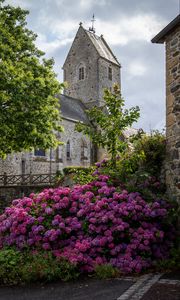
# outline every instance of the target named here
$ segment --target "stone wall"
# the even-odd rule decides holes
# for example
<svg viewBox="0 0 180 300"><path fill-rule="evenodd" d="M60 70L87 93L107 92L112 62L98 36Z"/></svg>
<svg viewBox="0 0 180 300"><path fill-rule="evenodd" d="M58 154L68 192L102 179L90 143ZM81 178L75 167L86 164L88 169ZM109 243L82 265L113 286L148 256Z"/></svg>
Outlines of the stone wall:
<svg viewBox="0 0 180 300"><path fill-rule="evenodd" d="M61 170L67 166L89 166L91 158L91 143L89 139L81 133L76 132L74 129L76 122L71 120L63 119L62 121L62 125L64 128L64 132L59 136L60 141L64 142L64 145L58 146L58 149L47 150L44 156L35 156L33 151L31 152L17 153L10 155L9 154L5 160L0 159L0 174L3 174L5 172L9 175L14 174L18 175L23 174L43 174L56 173L56 171ZM66 152L66 145L68 140L70 143L70 158L67 159ZM84 149L84 156L83 153L83 146L87 146Z"/></svg>
<svg viewBox="0 0 180 300"><path fill-rule="evenodd" d="M99 94L98 98L101 99L103 99L104 90L105 88L112 89L113 86L116 82L120 87L120 67L114 64L109 62L102 58L101 57L98 61L98 70L99 70L98 74L99 90ZM111 81L108 77L108 70L109 66L112 70L112 79Z"/></svg>
<svg viewBox="0 0 180 300"><path fill-rule="evenodd" d="M68 85L64 92L65 95L70 96L74 98L81 99L84 103L88 103L90 105L92 100L92 105L96 104L100 105L103 98L103 93L105 88L112 88L113 84L117 82L120 86L120 66L114 64L99 55L93 44L85 31L82 26L80 26L66 60L63 68L64 70L64 81L67 81ZM85 72L85 76L84 80L79 80L79 67L83 65ZM112 80L109 80L108 75L108 68L111 67L112 71Z"/></svg>
<svg viewBox="0 0 180 300"><path fill-rule="evenodd" d="M75 98L83 100L85 103L94 100L98 101L98 85L97 78L98 74L97 63L98 55L93 45L89 39L82 26L80 26L73 43L64 65L63 70L64 68L64 81L67 81L68 85L68 89L65 89L64 94ZM85 76L84 80L79 80L79 69L81 63L85 70Z"/></svg>
<svg viewBox="0 0 180 300"><path fill-rule="evenodd" d="M91 155L91 143L88 137L85 136L81 133L75 131L74 128L76 123L72 121L63 119L63 126L65 129L64 133L61 133L61 141L64 142L64 145L60 146L62 150L61 160L63 165L63 167L70 166L88 166L90 165ZM70 159L67 159L66 152L66 146L68 139L70 142ZM88 146L84 148L84 155L82 155L82 148L83 144Z"/></svg>
<svg viewBox="0 0 180 300"><path fill-rule="evenodd" d="M173 197L180 202L180 25L172 33L167 36L166 41L166 123L167 145L167 152L166 175L166 181L170 197L174 196Z"/></svg>

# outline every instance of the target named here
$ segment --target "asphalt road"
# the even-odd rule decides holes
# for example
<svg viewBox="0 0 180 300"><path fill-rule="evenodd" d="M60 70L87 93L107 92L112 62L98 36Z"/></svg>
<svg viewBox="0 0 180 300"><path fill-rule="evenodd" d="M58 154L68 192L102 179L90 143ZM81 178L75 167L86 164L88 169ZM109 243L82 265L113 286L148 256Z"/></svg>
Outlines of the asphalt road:
<svg viewBox="0 0 180 300"><path fill-rule="evenodd" d="M99 280L91 278L89 279L82 279L75 282L70 282L66 283L58 282L44 285L36 284L28 286L20 287L0 287L0 300L115 300L127 290L134 282L131 280L116 279L106 280Z"/></svg>
<svg viewBox="0 0 180 300"><path fill-rule="evenodd" d="M30 285L11 287L0 287L0 300L118 300L140 300L180 300L180 273L178 270L177 272L156 274L145 274L141 276L119 278L107 280L100 280L93 278L81 278L74 282L69 282L65 283L61 282L46 284L35 283Z"/></svg>

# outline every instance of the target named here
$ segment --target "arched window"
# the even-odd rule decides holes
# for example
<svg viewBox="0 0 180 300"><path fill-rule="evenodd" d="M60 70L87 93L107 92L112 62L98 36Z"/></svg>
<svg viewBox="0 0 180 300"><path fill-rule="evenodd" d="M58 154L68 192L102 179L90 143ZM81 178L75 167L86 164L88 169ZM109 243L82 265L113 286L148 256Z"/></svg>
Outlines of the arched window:
<svg viewBox="0 0 180 300"><path fill-rule="evenodd" d="M67 160L71 158L71 152L70 149L71 151L70 146L70 142L68 139L66 146L66 156Z"/></svg>
<svg viewBox="0 0 180 300"><path fill-rule="evenodd" d="M78 67L78 79L80 80L84 80L85 78L85 67L84 63L80 63Z"/></svg>
<svg viewBox="0 0 180 300"><path fill-rule="evenodd" d="M82 139L81 142L81 160L85 160L88 159L88 149L86 141Z"/></svg>
<svg viewBox="0 0 180 300"><path fill-rule="evenodd" d="M63 161L63 150L62 145L60 145L57 147L56 154L57 160L61 162Z"/></svg>

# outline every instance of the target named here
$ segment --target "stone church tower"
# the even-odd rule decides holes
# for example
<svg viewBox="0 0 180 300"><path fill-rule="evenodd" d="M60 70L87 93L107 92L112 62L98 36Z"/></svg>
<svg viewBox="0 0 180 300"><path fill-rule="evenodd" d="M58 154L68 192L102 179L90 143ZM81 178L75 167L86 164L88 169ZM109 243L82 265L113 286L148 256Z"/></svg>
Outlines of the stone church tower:
<svg viewBox="0 0 180 300"><path fill-rule="evenodd" d="M57 135L63 145L58 145L57 149L34 149L30 152L13 153L4 160L0 160L0 174L3 178L4 171L7 175L44 174L53 174L67 166L82 166L86 167L92 164L97 159L101 159L100 149L96 150L88 137L76 131L75 126L79 121L89 126L92 125L86 113L86 109L90 106L97 105L101 105L103 100L103 91L105 87L111 89L114 83L120 84L120 65L118 61L102 36L97 36L93 28L88 31L83 28L81 23L66 59L63 67L64 75L64 81L68 81L68 86L62 95L56 95L59 99L62 121L62 125L65 131ZM2 183L0 180L0 187ZM2 197L1 192L0 197Z"/></svg>
<svg viewBox="0 0 180 300"><path fill-rule="evenodd" d="M114 55L104 39L102 35L100 37L96 35L93 26L89 31L84 29L81 22L80 26L70 49L66 59L63 67L64 75L64 81L68 82L68 87L65 89L64 94L73 98L81 99L86 105L101 105L103 97L103 91L105 87L111 89L113 84L117 82L120 86L120 64L117 59Z"/></svg>

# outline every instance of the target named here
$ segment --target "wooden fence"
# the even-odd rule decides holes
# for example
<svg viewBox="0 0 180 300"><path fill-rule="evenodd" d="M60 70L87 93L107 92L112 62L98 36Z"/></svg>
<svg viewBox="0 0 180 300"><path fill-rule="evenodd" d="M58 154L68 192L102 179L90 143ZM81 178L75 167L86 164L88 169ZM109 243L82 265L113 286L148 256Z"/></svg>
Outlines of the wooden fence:
<svg viewBox="0 0 180 300"><path fill-rule="evenodd" d="M0 175L0 187L5 187L24 186L45 186L45 185L49 186L55 184L57 180L57 178L56 174L32 174L14 175L8 175L5 173L2 175Z"/></svg>

